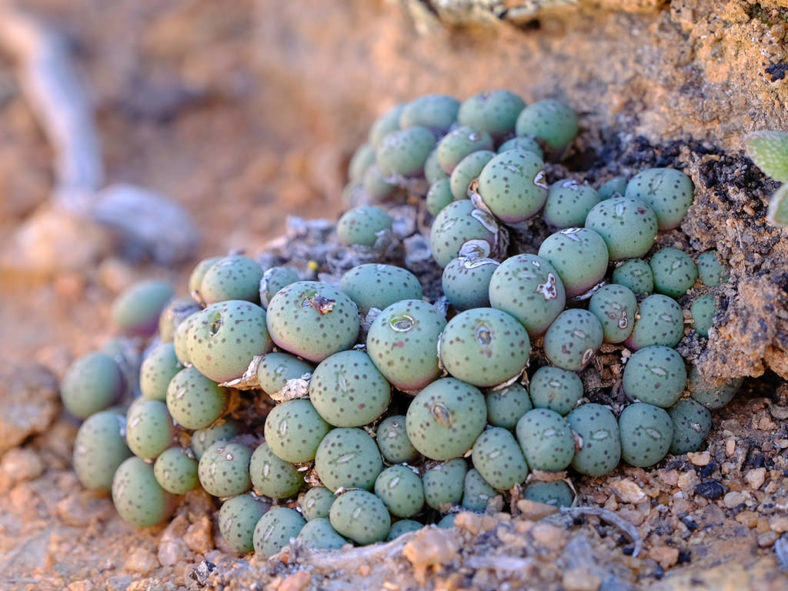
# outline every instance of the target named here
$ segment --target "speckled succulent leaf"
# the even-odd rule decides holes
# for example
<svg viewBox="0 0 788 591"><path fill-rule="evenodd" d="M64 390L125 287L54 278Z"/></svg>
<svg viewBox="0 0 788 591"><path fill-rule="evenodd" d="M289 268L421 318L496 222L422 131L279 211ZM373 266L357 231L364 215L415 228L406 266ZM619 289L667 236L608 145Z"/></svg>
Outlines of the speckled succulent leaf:
<svg viewBox="0 0 788 591"><path fill-rule="evenodd" d="M266 504L249 494L243 494L228 499L220 508L218 519L219 529L225 541L235 550L240 553L246 553L254 550L253 538L255 527L268 508Z"/></svg>
<svg viewBox="0 0 788 591"><path fill-rule="evenodd" d="M328 517L320 517L307 522L302 528L297 537L306 547L315 550L329 550L340 549L349 542L339 535L331 525Z"/></svg>
<svg viewBox="0 0 788 591"><path fill-rule="evenodd" d="M442 506L459 503L462 499L466 474L468 470L466 462L463 458L456 458L436 465L426 470L422 477L426 504L436 510L440 510Z"/></svg>
<svg viewBox="0 0 788 591"><path fill-rule="evenodd" d="M748 154L759 168L767 175L781 182L788 183L788 132L780 131L762 130L749 134L745 140Z"/></svg>
<svg viewBox="0 0 788 591"><path fill-rule="evenodd" d="M329 518L331 524L339 534L348 538L361 545L365 545L384 540L390 531L391 525L391 518L389 512L381 499L372 493L361 490L351 490L340 496L331 507Z"/></svg>
<svg viewBox="0 0 788 591"><path fill-rule="evenodd" d="M267 443L263 442L255 450L251 457L249 469L252 486L257 493L275 499L281 499L291 497L298 493L304 482L303 474L292 464L281 459L273 453Z"/></svg>
<svg viewBox="0 0 788 591"><path fill-rule="evenodd" d="M274 507L264 514L256 524L253 535L253 545L255 552L260 554L266 558L272 556L288 545L291 538L296 538L306 523L302 516L294 509L282 507Z"/></svg>
<svg viewBox="0 0 788 591"><path fill-rule="evenodd" d="M562 480L544 482L536 481L528 485L523 492L524 498L532 501L559 507L567 507L571 506L574 496L568 484Z"/></svg>
<svg viewBox="0 0 788 591"><path fill-rule="evenodd" d="M298 505L305 518L309 521L323 518L328 519L330 508L336 497L331 491L324 487L315 486L299 496Z"/></svg>
<svg viewBox="0 0 788 591"><path fill-rule="evenodd" d="M768 218L773 224L785 227L788 227L788 184L783 185L772 195L768 211Z"/></svg>
<svg viewBox="0 0 788 591"><path fill-rule="evenodd" d="M372 489L376 479L383 468L383 462L377 446L371 436L362 429L356 428L335 428L324 437L317 449L315 457L315 468L322 483L330 490L335 492L341 488L347 488Z"/></svg>
<svg viewBox="0 0 788 591"><path fill-rule="evenodd" d="M492 427L488 429L481 434L473 446L472 457L473 465L487 482L497 490L507 490L524 481L528 473L528 466L518 443L510 431L503 428Z"/></svg>
<svg viewBox="0 0 788 591"><path fill-rule="evenodd" d="M401 518L412 517L421 511L424 505L424 492L421 478L411 468L401 465L396 465L387 468L379 474L375 482L374 489L375 494L384 502L391 514Z"/></svg>

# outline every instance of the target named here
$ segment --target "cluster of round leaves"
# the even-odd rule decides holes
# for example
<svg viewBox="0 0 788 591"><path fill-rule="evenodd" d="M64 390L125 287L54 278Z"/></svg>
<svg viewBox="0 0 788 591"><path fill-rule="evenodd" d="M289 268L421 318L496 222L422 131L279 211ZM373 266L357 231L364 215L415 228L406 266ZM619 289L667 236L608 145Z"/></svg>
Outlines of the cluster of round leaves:
<svg viewBox="0 0 788 591"><path fill-rule="evenodd" d="M692 202L693 184L680 170L648 169L629 179L613 178L597 190L569 179L547 184L543 158L561 159L579 130L576 114L561 101L547 100L528 105L511 91L493 91L473 96L463 103L444 95L430 95L391 109L372 126L368 141L351 159L349 194L363 202L340 217L335 232L342 243L367 254L390 242L394 221L386 208L401 191L424 197L433 219L429 240L450 312L425 300L420 279L408 268L385 264L362 264L347 271L336 285L307 279L291 266L264 268L254 259L238 254L201 260L189 278L190 299L172 299L172 289L154 281L133 287L113 307L114 322L125 334L152 337L139 372L139 395L125 412L113 407L129 383L113 357L98 352L76 362L62 383L65 408L85 421L78 433L73 465L86 488L109 491L122 518L143 527L168 518L179 496L199 486L222 501L218 520L222 537L238 552L256 551L270 557L295 538L314 548L329 549L390 539L435 520L449 528L457 508L484 512L490 499L524 482L532 471L604 475L622 461L642 468L656 464L667 454L699 449L711 426L710 410L730 402L740 382L718 387L705 381L674 349L685 333L680 297L705 290L690 306L696 332L706 337L717 306L712 289L728 279L715 252L699 254L696 261L677 247L652 250L658 231L677 228ZM603 342L631 350L621 381L630 403L617 418L607 406L585 402L581 373L593 362ZM259 431L247 433L228 411L239 378L276 402ZM509 252L507 233L527 232L529 221L539 215L555 232L533 248L539 253ZM564 481L534 482L525 487L525 498L560 505L572 503L572 493ZM540 367L529 369L533 348L541 348Z"/></svg>

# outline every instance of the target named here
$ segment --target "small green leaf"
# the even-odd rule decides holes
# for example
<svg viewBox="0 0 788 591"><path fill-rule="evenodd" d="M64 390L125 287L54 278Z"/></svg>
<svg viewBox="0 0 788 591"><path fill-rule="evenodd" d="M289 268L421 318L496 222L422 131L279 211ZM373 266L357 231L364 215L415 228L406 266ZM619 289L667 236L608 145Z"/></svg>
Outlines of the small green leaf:
<svg viewBox="0 0 788 591"><path fill-rule="evenodd" d="M788 183L788 132L763 130L752 133L745 139L748 154L759 168L770 177L781 182Z"/></svg>
<svg viewBox="0 0 788 591"><path fill-rule="evenodd" d="M771 198L768 213L768 218L773 224L788 228L788 184L785 184L778 188L778 189Z"/></svg>

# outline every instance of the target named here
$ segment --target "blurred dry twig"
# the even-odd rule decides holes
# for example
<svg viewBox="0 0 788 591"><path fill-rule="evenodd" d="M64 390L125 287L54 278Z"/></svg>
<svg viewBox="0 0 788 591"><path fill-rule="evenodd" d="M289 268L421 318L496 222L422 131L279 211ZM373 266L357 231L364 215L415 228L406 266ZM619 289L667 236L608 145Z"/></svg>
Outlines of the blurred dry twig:
<svg viewBox="0 0 788 591"><path fill-rule="evenodd" d="M89 95L71 59L68 46L57 33L7 0L0 0L0 47L15 58L22 88L56 154L55 174L56 178L52 201L21 228L16 246L23 258L32 244L52 238L52 224L46 222L47 232L36 228L37 216L50 220L58 215L73 216L108 227L127 254L151 256L157 262L166 264L187 259L194 253L198 242L198 233L185 210L172 200L143 188L129 185L111 185L102 189L105 181L105 173L98 132ZM57 261L37 259L34 253L32 262L57 266ZM58 249L39 247L37 252L50 252ZM87 249L86 256L91 257L98 253ZM90 261L75 261L79 267Z"/></svg>

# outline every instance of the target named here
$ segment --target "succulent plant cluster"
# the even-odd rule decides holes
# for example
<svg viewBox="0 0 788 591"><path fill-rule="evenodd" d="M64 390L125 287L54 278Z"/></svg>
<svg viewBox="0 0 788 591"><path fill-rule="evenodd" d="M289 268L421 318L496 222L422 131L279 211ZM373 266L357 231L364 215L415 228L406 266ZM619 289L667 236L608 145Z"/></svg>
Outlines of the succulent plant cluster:
<svg viewBox="0 0 788 591"><path fill-rule="evenodd" d="M350 267L340 275L316 275L313 268L272 265L238 254L201 261L189 277L189 299L174 299L171 287L150 281L121 296L112 313L121 332L149 339L139 373L139 394L126 410L116 405L123 391L134 386L110 354L94 353L74 363L62 383L63 402L70 413L84 420L73 451L76 473L87 488L109 491L122 518L140 527L166 520L179 496L198 486L222 501L218 522L225 541L238 551L273 555L295 538L314 548L329 549L390 539L430 522L450 527L457 509L484 511L493 497L510 494L562 506L573 502L573 492L561 475L568 469L588 477L608 474L623 461L642 468L654 465L667 455L699 449L711 427L711 411L729 403L741 383L711 384L674 349L685 334L684 308L689 308L697 334L707 337L717 308L713 289L727 280L727 270L713 251L693 257L678 248L655 248L658 232L677 228L693 202L693 182L680 170L658 168L608 180L597 190L573 179L550 179L544 158L560 160L578 133L578 117L566 103L550 99L529 105L510 91L478 93L462 103L451 97L432 94L396 107L378 119L350 163L349 210L339 219L335 234L347 250L370 262ZM396 210L407 199L423 215L422 244L429 244L434 263L410 268L398 245ZM584 390L584 377L601 363L600 350L625 363L619 383L629 402L604 405L598 394ZM554 232L540 240L538 226Z"/></svg>

